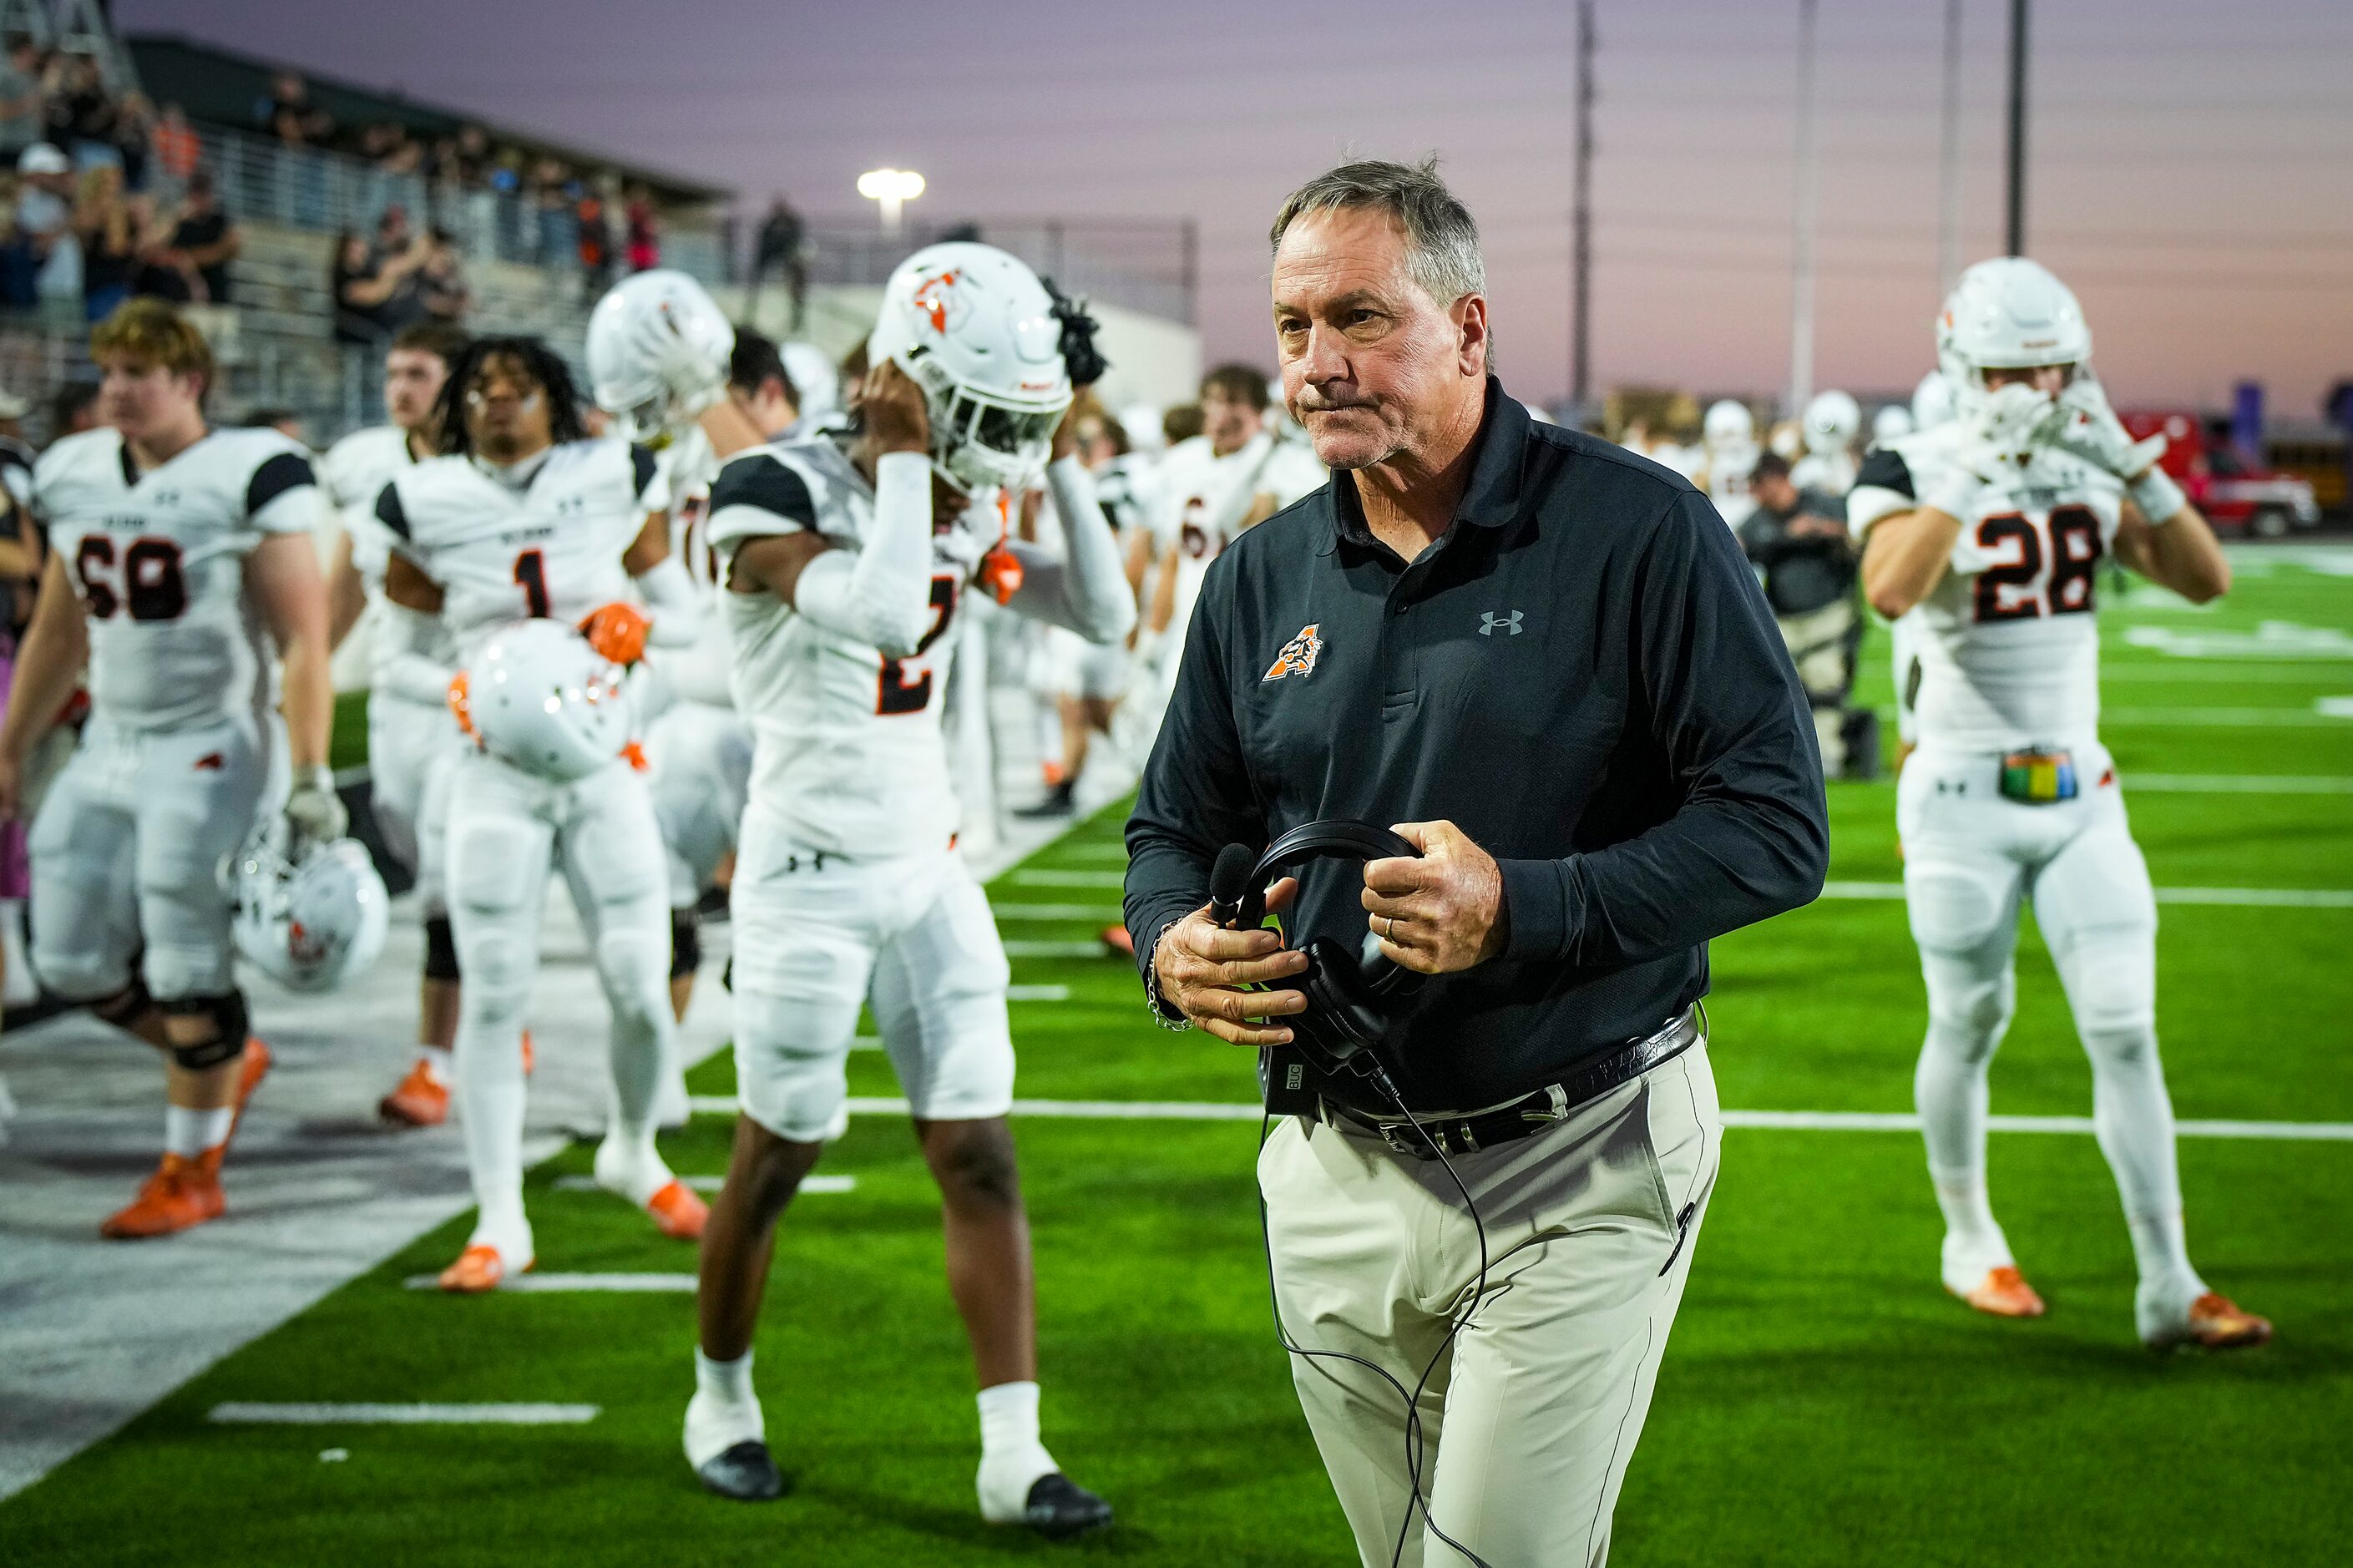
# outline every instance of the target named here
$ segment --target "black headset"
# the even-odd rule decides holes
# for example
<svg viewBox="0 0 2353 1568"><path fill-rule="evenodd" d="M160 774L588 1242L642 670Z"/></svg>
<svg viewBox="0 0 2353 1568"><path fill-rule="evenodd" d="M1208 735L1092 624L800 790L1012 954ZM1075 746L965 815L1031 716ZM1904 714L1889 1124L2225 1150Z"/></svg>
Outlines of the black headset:
<svg viewBox="0 0 2353 1568"><path fill-rule="evenodd" d="M1295 983L1308 1000L1307 1010L1291 1019L1294 1044L1317 1069L1330 1076L1348 1071L1368 1079L1387 1078L1378 1049L1389 1034L1399 1002L1419 984L1421 977L1399 967L1378 952L1378 939L1368 930L1357 952L1331 938L1317 938L1307 943L1308 966ZM1282 834L1251 861L1247 846L1230 845L1219 856L1211 877L1211 918L1235 930L1254 930L1265 919L1264 890L1271 875L1324 858L1361 862L1388 858L1419 858L1420 850L1397 833L1356 821L1329 818L1303 824Z"/></svg>

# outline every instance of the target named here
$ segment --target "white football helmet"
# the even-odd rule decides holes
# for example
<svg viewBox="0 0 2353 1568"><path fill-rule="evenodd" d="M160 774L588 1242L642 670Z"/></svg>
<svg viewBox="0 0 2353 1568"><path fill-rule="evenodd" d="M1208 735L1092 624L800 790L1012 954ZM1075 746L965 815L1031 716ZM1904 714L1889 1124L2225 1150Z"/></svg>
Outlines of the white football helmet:
<svg viewBox="0 0 2353 1568"><path fill-rule="evenodd" d="M1755 443L1755 421L1747 407L1736 400L1725 399L1713 404L1705 413L1703 425L1703 443L1713 450L1751 445Z"/></svg>
<svg viewBox="0 0 2353 1568"><path fill-rule="evenodd" d="M900 264L891 276L869 346L870 363L892 359L924 390L930 420L933 468L965 492L1027 487L1043 470L1050 454L1052 436L1074 394L1060 351L1062 326L1050 296L1029 267L1005 251L977 242L947 242L923 247Z"/></svg>
<svg viewBox="0 0 2353 1568"><path fill-rule="evenodd" d="M1940 370L1932 370L1925 374L1913 394L1910 409L1915 430L1926 430L1949 421L1955 413L1951 384Z"/></svg>
<svg viewBox="0 0 2353 1568"><path fill-rule="evenodd" d="M696 279L675 269L653 269L632 274L606 293L592 312L586 336L586 353L592 393L598 405L614 417L624 438L639 442L691 421L692 414L675 405L685 381L700 379L723 386L734 343L734 327Z"/></svg>
<svg viewBox="0 0 2353 1568"><path fill-rule="evenodd" d="M1882 446L1912 434L1915 428L1913 414L1904 405L1892 404L1882 407L1873 416L1872 433L1873 444Z"/></svg>
<svg viewBox="0 0 2353 1568"><path fill-rule="evenodd" d="M2081 368L2090 358L2093 341L2074 294L2044 267L2024 258L2009 257L1980 262L1965 270L1947 299L1937 323L1938 364L1953 391L1957 414L1972 416L1985 408L1984 371L1994 369L2019 369L2063 364Z"/></svg>
<svg viewBox="0 0 2353 1568"><path fill-rule="evenodd" d="M1842 452L1851 447L1860 432L1862 419L1860 407L1853 396L1839 389L1819 393L1805 407L1802 418L1803 441L1808 452L1825 454Z"/></svg>
<svg viewBox="0 0 2353 1568"><path fill-rule="evenodd" d="M779 344L779 354L794 389L801 419L818 425L831 419L840 412L839 374L833 361L816 345L803 341L789 341Z"/></svg>
<svg viewBox="0 0 2353 1568"><path fill-rule="evenodd" d="M385 945L388 924L388 894L364 847L349 837L312 846L298 862L288 858L277 823L256 833L237 858L232 871L233 933L237 952L281 985L301 993L329 990L366 971Z"/></svg>
<svg viewBox="0 0 2353 1568"><path fill-rule="evenodd" d="M602 658L574 628L554 620L535 619L512 623L491 633L465 669L465 700L469 723L481 749L527 774L558 784L571 784L615 763L632 738L634 716L620 668Z"/></svg>

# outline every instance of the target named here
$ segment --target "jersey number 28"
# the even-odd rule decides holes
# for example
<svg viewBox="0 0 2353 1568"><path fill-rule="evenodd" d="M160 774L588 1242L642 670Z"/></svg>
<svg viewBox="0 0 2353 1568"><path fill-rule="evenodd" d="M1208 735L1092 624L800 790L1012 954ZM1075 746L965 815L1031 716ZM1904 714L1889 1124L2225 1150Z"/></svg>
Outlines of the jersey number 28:
<svg viewBox="0 0 2353 1568"><path fill-rule="evenodd" d="M84 604L91 619L108 619L125 608L133 621L149 622L176 619L186 609L187 595L181 552L173 540L145 535L132 542L121 552L119 590L112 580L117 553L112 539L100 533L84 536L76 552L75 570L83 585Z"/></svg>
<svg viewBox="0 0 2353 1568"><path fill-rule="evenodd" d="M2087 507L2073 505L2052 508L2042 527L2023 512L2010 512L1985 517L1977 524L1976 543L1996 560L1975 578L1974 619L1980 624L2087 612L2094 608L2094 578L2103 548L2098 517Z"/></svg>

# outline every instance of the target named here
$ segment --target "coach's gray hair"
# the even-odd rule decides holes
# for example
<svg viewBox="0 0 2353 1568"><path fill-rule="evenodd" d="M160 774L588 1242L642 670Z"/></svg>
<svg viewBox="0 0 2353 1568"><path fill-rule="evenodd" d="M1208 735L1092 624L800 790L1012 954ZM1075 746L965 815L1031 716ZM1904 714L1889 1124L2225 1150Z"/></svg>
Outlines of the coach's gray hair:
<svg viewBox="0 0 2353 1568"><path fill-rule="evenodd" d="M1475 220L1437 175L1437 159L1434 155L1417 166L1374 160L1354 161L1334 168L1302 185L1284 201L1271 227L1271 246L1278 249L1289 225L1305 214L1347 209L1373 209L1387 212L1399 222L1406 237L1409 268L1416 280L1440 307L1448 307L1465 295L1484 290L1484 270Z"/></svg>

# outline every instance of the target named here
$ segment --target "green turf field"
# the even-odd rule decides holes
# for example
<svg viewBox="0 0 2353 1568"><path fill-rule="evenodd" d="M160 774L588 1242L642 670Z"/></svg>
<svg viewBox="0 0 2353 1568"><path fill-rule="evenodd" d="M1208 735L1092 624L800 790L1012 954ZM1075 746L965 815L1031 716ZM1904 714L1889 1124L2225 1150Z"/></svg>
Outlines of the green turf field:
<svg viewBox="0 0 2353 1568"><path fill-rule="evenodd" d="M935 1203L903 1122L865 1116L820 1169L858 1178L853 1192L805 1194L786 1217L758 1352L770 1436L797 1489L760 1509L705 1498L678 1451L693 1331L689 1295L509 1295L460 1300L401 1286L454 1257L468 1226L456 1221L227 1361L0 1510L0 1562L66 1565L204 1556L243 1564L428 1563L961 1564L1055 1555L1180 1565L1347 1563L1354 1557L1270 1333L1250 1173L1256 1123L1024 1119L1018 1127L1037 1243L1047 1440L1075 1476L1118 1505L1113 1532L1065 1549L979 1525L970 1490L977 1441L964 1345L940 1276ZM1937 1220L1914 1133L1736 1129L1650 1422L1617 1518L1620 1563L2285 1564L2353 1561L2352 1142L2191 1139L2181 1146L2194 1256L2213 1284L2278 1322L2276 1343L2228 1357L2150 1356L2132 1338L2130 1251L2106 1169L2088 1135L1996 1135L1996 1202L2049 1318L2010 1324L1969 1314L1937 1287ZM2316 560L2242 552L2234 596L2204 612L2144 592L2107 609L2109 738L2160 889L2353 889L2353 722L2316 706L2353 691L2353 550ZM2186 1118L2353 1122L2352 908L2330 908L2167 903L2160 942L2160 1028L2178 1110ZM1716 944L1714 1059L1728 1109L1905 1111L1924 1005L1900 901L1833 900ZM1017 986L1069 986L1069 999L1013 1004L1026 1098L1242 1101L1253 1091L1248 1059L1205 1038L1154 1029L1124 963L1016 957ZM1082 941L1115 908L1119 822L1106 813L992 887L1008 939ZM584 1145L536 1173L532 1198L543 1270L679 1271L693 1259L608 1197L552 1186L589 1168ZM2087 1115L2090 1076L2031 932L2021 942L2021 1010L1994 1071L1997 1113ZM214 1427L205 1415L222 1401L552 1401L599 1405L587 1424L549 1427ZM1834 881L1896 880L1891 785L1834 787ZM681 1172L721 1169L727 1123L712 1115L668 1143ZM894 1094L880 1052L853 1057L853 1093ZM2230 644L2329 653L2333 658L2218 658ZM1021 904L1101 907L1101 918L1024 918ZM2286 794L2215 780L2333 780ZM698 1092L731 1086L723 1058L701 1070ZM1866 693L1887 700L1883 641Z"/></svg>

